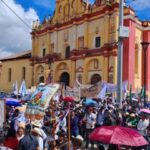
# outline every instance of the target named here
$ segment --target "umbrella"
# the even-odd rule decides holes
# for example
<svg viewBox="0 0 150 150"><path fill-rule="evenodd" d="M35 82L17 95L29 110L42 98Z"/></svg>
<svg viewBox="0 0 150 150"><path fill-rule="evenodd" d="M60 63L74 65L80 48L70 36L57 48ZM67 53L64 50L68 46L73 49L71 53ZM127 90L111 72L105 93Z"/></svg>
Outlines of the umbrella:
<svg viewBox="0 0 150 150"><path fill-rule="evenodd" d="M150 114L150 110L148 109L142 109L139 111L145 113Z"/></svg>
<svg viewBox="0 0 150 150"><path fill-rule="evenodd" d="M74 100L74 98L70 96L67 96L63 98L63 101L68 102L73 102Z"/></svg>
<svg viewBox="0 0 150 150"><path fill-rule="evenodd" d="M21 102L17 99L11 98L5 98L6 104L8 106L21 106Z"/></svg>
<svg viewBox="0 0 150 150"><path fill-rule="evenodd" d="M94 130L89 136L90 140L103 142L104 143L111 144L124 145L129 146L133 146L137 147L140 146L148 145L148 143L141 134L140 134L136 131L132 129L119 126L104 126L100 127Z"/></svg>
<svg viewBox="0 0 150 150"><path fill-rule="evenodd" d="M97 106L98 105L97 102L89 98L87 98L85 102L82 103L86 106Z"/></svg>

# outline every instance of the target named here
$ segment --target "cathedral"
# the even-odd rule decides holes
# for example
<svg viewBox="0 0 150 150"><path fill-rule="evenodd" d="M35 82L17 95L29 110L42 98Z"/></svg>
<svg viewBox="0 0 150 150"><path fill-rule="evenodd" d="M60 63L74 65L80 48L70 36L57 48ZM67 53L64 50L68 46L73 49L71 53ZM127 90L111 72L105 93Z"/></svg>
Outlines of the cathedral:
<svg viewBox="0 0 150 150"><path fill-rule="evenodd" d="M118 31L119 9L119 0L96 0L94 4L87 3L89 1L77 0L56 0L56 8L53 16L48 19L44 19L42 23L35 21L33 25L32 38L32 58L31 58L33 74L33 82L34 84L46 79L50 71L55 82L65 82L66 85L72 86L77 78L82 84L92 84L102 80L111 83L117 83L117 62L118 40ZM128 27L130 31L129 38L124 39L123 62L123 80L128 80L130 85L131 83L134 88L141 88L143 83L142 78L142 56L143 52L141 44L142 40L150 41L150 22L141 22L136 16L134 10L129 7L124 7L124 25ZM147 74L150 74L150 59L147 59ZM147 76L147 80L148 90L150 87L150 76ZM147 51L147 56L150 56L150 51Z"/></svg>
<svg viewBox="0 0 150 150"><path fill-rule="evenodd" d="M53 15L48 18L44 18L41 23L37 20L33 22L33 28L31 33L32 39L32 56L30 60L32 76L31 77L32 85L42 82L46 82L46 81L50 74L53 82L64 82L66 85L73 86L76 80L83 84L93 84L99 81L104 81L117 84L117 66L118 44L118 35L119 13L119 0L96 0L92 5L86 0L56 0L56 7ZM144 21L140 21L132 8L124 6L124 25L128 27L130 32L129 37L124 39L123 45L123 81L128 80L129 85L133 85L133 89L140 88L143 86L143 50L140 42L150 42L150 22ZM147 86L147 90L150 90L150 45L147 53L147 57L146 61L147 65L147 74L146 78Z"/></svg>

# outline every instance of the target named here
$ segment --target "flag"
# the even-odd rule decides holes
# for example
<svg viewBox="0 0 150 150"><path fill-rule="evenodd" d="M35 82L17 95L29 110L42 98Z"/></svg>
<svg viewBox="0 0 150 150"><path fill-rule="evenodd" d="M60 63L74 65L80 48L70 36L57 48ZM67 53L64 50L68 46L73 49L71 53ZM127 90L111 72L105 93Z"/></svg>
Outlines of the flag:
<svg viewBox="0 0 150 150"><path fill-rule="evenodd" d="M70 108L69 108L63 118L59 118L58 122L59 128L60 126L62 130L63 129L65 132L66 130L66 126L67 124L66 119L70 111Z"/></svg>
<svg viewBox="0 0 150 150"><path fill-rule="evenodd" d="M14 89L13 94L18 95L18 85L17 80L14 84L14 88L13 91Z"/></svg>
<svg viewBox="0 0 150 150"><path fill-rule="evenodd" d="M146 88L142 87L140 95L141 99L144 98L145 89Z"/></svg>
<svg viewBox="0 0 150 150"><path fill-rule="evenodd" d="M14 93L15 89L15 83L13 83L12 88L12 93Z"/></svg>
<svg viewBox="0 0 150 150"><path fill-rule="evenodd" d="M131 101L132 99L132 85L130 85L130 95L129 96Z"/></svg>
<svg viewBox="0 0 150 150"><path fill-rule="evenodd" d="M98 95L98 98L101 98L103 100L104 99L106 94L107 86L108 85L104 84L102 89Z"/></svg>
<svg viewBox="0 0 150 150"><path fill-rule="evenodd" d="M140 92L138 88L137 88L134 96L135 98L139 98L139 94Z"/></svg>
<svg viewBox="0 0 150 150"><path fill-rule="evenodd" d="M122 90L125 94L127 92L128 82L129 81L124 81L122 84Z"/></svg>
<svg viewBox="0 0 150 150"><path fill-rule="evenodd" d="M26 85L24 80L23 80L19 90L19 94L21 94L21 96L25 96L27 93Z"/></svg>

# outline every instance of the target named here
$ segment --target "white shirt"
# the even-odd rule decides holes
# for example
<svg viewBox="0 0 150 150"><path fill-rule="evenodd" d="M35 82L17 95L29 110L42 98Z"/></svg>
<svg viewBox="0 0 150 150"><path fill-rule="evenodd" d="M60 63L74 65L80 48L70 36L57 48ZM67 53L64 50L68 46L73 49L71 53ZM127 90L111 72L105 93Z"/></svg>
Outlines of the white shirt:
<svg viewBox="0 0 150 150"><path fill-rule="evenodd" d="M143 119L145 120L140 119L137 125L137 128L142 135L145 135L146 130L149 124L149 120L147 119Z"/></svg>
<svg viewBox="0 0 150 150"><path fill-rule="evenodd" d="M40 128L39 128L42 135L43 140L44 140L48 137L47 136L44 131Z"/></svg>
<svg viewBox="0 0 150 150"><path fill-rule="evenodd" d="M43 148L43 141L42 137L38 136L37 138L39 146L39 149L42 150L43 150L44 146Z"/></svg>
<svg viewBox="0 0 150 150"><path fill-rule="evenodd" d="M86 114L84 118L85 121L86 119L86 129L93 129L95 127L96 119L96 114L92 113L90 114Z"/></svg>

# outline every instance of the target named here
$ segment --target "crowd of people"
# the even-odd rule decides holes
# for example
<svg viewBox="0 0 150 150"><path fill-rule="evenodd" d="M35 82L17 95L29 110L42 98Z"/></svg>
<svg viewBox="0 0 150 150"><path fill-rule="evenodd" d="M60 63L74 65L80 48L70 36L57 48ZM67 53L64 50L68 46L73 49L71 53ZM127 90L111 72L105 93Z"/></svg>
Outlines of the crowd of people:
<svg viewBox="0 0 150 150"><path fill-rule="evenodd" d="M127 99L122 102L123 106L121 110L118 105L113 101L111 97L107 97L105 100L97 99L92 100L96 102L96 106L95 104L84 105L84 101L87 100L83 98L80 102L73 102L69 104L61 99L58 101L51 100L49 106L45 112L45 117L41 120L32 120L26 119L24 113L18 108L8 108L6 122L4 125L5 129L7 128L7 134L3 141L1 145L8 147L14 150L69 150L67 149L73 150L90 149L88 148L95 149L93 148L100 150L104 149L113 150L118 150L114 145L104 145L104 144L89 140L89 135L95 128L103 126L115 126L113 125L128 127L136 130L142 135L149 141L150 137L150 127L149 116L145 114L141 114L139 110L144 107L142 102L138 102ZM150 149L147 145L146 147L141 147L141 149ZM69 133L70 131L70 138L68 138ZM127 146L126 149L130 149ZM137 147L133 149L138 149Z"/></svg>

